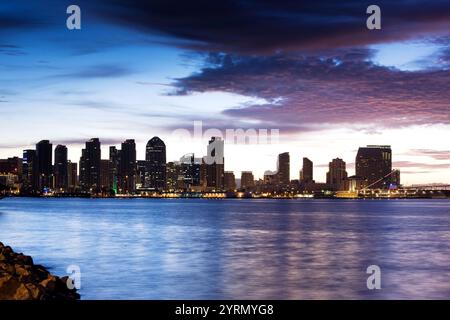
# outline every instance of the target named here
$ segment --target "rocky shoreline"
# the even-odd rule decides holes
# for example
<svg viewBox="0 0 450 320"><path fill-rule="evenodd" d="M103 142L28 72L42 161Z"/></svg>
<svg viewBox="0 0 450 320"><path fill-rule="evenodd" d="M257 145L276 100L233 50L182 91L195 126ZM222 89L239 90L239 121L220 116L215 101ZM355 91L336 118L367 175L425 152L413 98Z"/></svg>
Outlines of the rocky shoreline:
<svg viewBox="0 0 450 320"><path fill-rule="evenodd" d="M40 265L35 265L31 257L23 254L14 252L11 247L7 246L0 242L0 300L78 300L80 296L75 289L71 290L67 286L68 277L61 278L51 274L46 268Z"/></svg>

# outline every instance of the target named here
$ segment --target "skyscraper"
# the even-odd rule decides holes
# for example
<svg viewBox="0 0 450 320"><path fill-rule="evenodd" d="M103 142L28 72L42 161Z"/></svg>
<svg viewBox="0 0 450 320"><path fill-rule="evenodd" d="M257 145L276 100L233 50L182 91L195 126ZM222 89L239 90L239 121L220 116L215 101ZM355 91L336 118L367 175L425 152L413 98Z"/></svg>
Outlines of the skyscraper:
<svg viewBox="0 0 450 320"><path fill-rule="evenodd" d="M145 188L145 184L147 168L147 161L143 160L137 160L136 163L136 187L137 189L141 189Z"/></svg>
<svg viewBox="0 0 450 320"><path fill-rule="evenodd" d="M39 192L53 188L53 177L52 154L52 144L47 140L41 140L36 146L37 167L38 173L38 186Z"/></svg>
<svg viewBox="0 0 450 320"><path fill-rule="evenodd" d="M288 152L286 152L278 155L277 168L277 175L278 185L281 187L285 187L289 186L290 182L290 156Z"/></svg>
<svg viewBox="0 0 450 320"><path fill-rule="evenodd" d="M218 137L211 137L208 144L207 149L207 155L203 159L206 167L206 182L207 188L215 190L222 190L224 187L224 142L222 138Z"/></svg>
<svg viewBox="0 0 450 320"><path fill-rule="evenodd" d="M129 139L122 143L121 147L119 163L118 179L119 185L119 192L123 194L130 194L135 192L136 174L136 145L134 139Z"/></svg>
<svg viewBox="0 0 450 320"><path fill-rule="evenodd" d="M79 185L81 189L85 191L89 190L88 181L88 176L87 178L88 170L87 172L86 150L84 147L81 151L81 155L79 163Z"/></svg>
<svg viewBox="0 0 450 320"><path fill-rule="evenodd" d="M326 182L328 186L337 191L341 191L345 190L345 180L347 179L346 164L342 159L338 158L332 160L329 164L329 170L326 177L327 177Z"/></svg>
<svg viewBox="0 0 450 320"><path fill-rule="evenodd" d="M55 149L54 172L55 191L67 191L68 187L68 151L66 146L62 145L58 145Z"/></svg>
<svg viewBox="0 0 450 320"><path fill-rule="evenodd" d="M370 145L372 146L363 147L359 148L356 158L355 169L356 176L359 176L367 180L367 187L372 188L388 188L391 183L392 161L392 151L390 146Z"/></svg>
<svg viewBox="0 0 450 320"><path fill-rule="evenodd" d="M161 190L165 189L166 183L166 147L164 142L158 137L154 137L149 140L146 146L146 153L147 169L146 180L145 187L157 190Z"/></svg>
<svg viewBox="0 0 450 320"><path fill-rule="evenodd" d="M303 159L302 169L300 173L300 182L304 184L314 182L313 177L313 162L307 158L305 156Z"/></svg>
<svg viewBox="0 0 450 320"><path fill-rule="evenodd" d="M105 192L109 194L109 192L111 189L112 184L111 183L111 163L109 159L102 159L100 163L101 163L100 168L100 187L103 193L104 192Z"/></svg>
<svg viewBox="0 0 450 320"><path fill-rule="evenodd" d="M93 138L86 142L86 147L82 151L82 155L80 159L80 185L83 190L88 191L95 192L99 192L101 184L100 178L101 178L100 172L101 168L101 147L100 142L98 138Z"/></svg>
<svg viewBox="0 0 450 320"><path fill-rule="evenodd" d="M38 189L38 181L37 162L36 151L31 149L23 150L22 173L22 189L25 194L30 194L36 192Z"/></svg>
<svg viewBox="0 0 450 320"><path fill-rule="evenodd" d="M241 188L244 189L248 189L253 188L255 184L254 181L254 177L252 172L250 171L242 171L241 174Z"/></svg>
<svg viewBox="0 0 450 320"><path fill-rule="evenodd" d="M224 174L224 189L227 191L234 191L236 188L236 183L235 176L233 171L225 171Z"/></svg>
<svg viewBox="0 0 450 320"><path fill-rule="evenodd" d="M200 186L201 174L201 159L195 157L194 153L189 153L180 158L179 165L179 175L181 175L183 180L182 189L188 190L195 186Z"/></svg>
<svg viewBox="0 0 450 320"><path fill-rule="evenodd" d="M78 184L77 164L78 163L74 163L69 160L68 163L67 167L68 173L68 190L71 192L75 192L77 188Z"/></svg>
<svg viewBox="0 0 450 320"><path fill-rule="evenodd" d="M168 162L166 166L166 189L169 191L174 191L178 189L177 187L177 183L180 170L180 164L175 162Z"/></svg>
<svg viewBox="0 0 450 320"><path fill-rule="evenodd" d="M110 146L109 150L110 170L110 176L111 190L115 193L113 194L117 194L118 190L118 175L119 169L120 151L114 146Z"/></svg>

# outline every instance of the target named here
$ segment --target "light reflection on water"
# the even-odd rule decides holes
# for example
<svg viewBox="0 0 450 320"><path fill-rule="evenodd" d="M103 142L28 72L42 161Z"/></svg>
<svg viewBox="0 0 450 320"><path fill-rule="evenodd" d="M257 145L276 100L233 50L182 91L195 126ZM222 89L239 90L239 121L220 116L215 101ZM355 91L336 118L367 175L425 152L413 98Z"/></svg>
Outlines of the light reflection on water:
<svg viewBox="0 0 450 320"><path fill-rule="evenodd" d="M63 275L70 264L80 265L82 274L81 294L83 299L349 299L450 298L450 201L446 200L216 200L188 199L179 200L109 199L36 199L12 198L0 200L0 240L17 250L33 256L36 262L48 267L56 274ZM372 264L380 265L382 272L382 290L369 291L366 287L366 267Z"/></svg>

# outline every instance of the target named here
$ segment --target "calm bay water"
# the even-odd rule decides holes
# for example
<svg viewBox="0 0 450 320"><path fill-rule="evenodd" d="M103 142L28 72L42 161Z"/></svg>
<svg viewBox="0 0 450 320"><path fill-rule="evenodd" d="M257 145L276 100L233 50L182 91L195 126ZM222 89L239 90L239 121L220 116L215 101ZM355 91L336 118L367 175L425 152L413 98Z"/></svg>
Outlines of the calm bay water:
<svg viewBox="0 0 450 320"><path fill-rule="evenodd" d="M8 198L0 201L0 241L33 257L36 263L42 264L58 275L65 275L68 265L78 265L81 269L81 299L340 299L371 298L394 299L446 299L450 298L450 200L291 200L113 199L42 199ZM382 274L382 290L368 290L366 286L366 267L373 264L380 266Z"/></svg>

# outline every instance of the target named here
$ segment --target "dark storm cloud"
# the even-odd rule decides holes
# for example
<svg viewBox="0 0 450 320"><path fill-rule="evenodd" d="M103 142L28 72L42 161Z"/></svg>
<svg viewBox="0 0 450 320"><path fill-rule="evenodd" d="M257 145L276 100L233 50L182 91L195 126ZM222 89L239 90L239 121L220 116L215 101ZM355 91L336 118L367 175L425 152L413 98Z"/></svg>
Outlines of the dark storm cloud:
<svg viewBox="0 0 450 320"><path fill-rule="evenodd" d="M450 72L446 70L438 70L410 72L375 65L369 61L371 51L363 48L340 52L338 50L323 56L304 56L292 54L283 54L263 57L259 56L240 56L225 54L210 54L206 60L208 65L199 72L188 77L177 80L174 84L177 88L176 94L187 94L191 92L203 92L222 91L266 99L266 103L225 110L224 114L234 118L267 121L278 124L279 128L291 130L297 126L314 125L327 129L330 123L344 125L361 125L363 129L370 129L369 124L376 124L380 127L397 127L418 124L450 124Z"/></svg>
<svg viewBox="0 0 450 320"><path fill-rule="evenodd" d="M236 53L273 53L279 50L288 51L293 50L358 46L375 43L407 39L421 35L449 30L450 20L450 2L446 0L379 0L374 3L381 7L382 17L382 31L368 31L366 27L366 9L374 1L358 0L337 1L333 0L220 0L199 0L191 1L169 0L79 0L74 2L81 7L86 28L91 28L100 21L118 27L125 27L141 31L148 34L159 34L167 37L160 40L195 49ZM64 27L66 6L74 3L66 0L41 0L37 2L5 2L0 5L0 30L16 30L22 28L34 29L51 26L59 29ZM92 46L85 46L80 52L95 50Z"/></svg>
<svg viewBox="0 0 450 320"><path fill-rule="evenodd" d="M437 59L441 68L420 72L405 72L375 65L369 62L372 54L368 49L356 49L372 44L432 36L436 44L448 46L448 32L450 25L450 1L376 1L382 11L382 31L367 31L365 24L367 16L366 9L373 2L356 0L342 1L277 1L273 0L211 1L207 0L189 1L131 1L113 0L108 2L98 16L113 24L127 26L145 32L171 36L167 41L200 52L213 52L205 60L205 65L199 72L174 83L178 95L199 92L221 91L266 99L266 103L229 109L223 113L233 122L242 119L259 121L262 126L280 128L284 133L314 130L321 124L347 125L357 123L360 130L371 132L376 128L440 123L450 124L448 109L449 92L448 49L441 50ZM230 127L229 123L219 127Z"/></svg>
<svg viewBox="0 0 450 320"><path fill-rule="evenodd" d="M238 1L222 1L200 0L193 1L163 0L146 1L142 0L98 0L97 14L104 19L118 25L124 25L148 32L156 32L184 41L178 44L193 48L212 51L265 53L280 50L343 47L406 39L429 32L447 30L450 23L450 2L439 0L396 1L380 0L375 2L382 9L382 32L371 32L366 29L366 9L373 1L350 0L346 1L325 0L321 1L244 0Z"/></svg>
<svg viewBox="0 0 450 320"><path fill-rule="evenodd" d="M448 69L448 49L441 49L432 68L418 72L406 72L376 65L370 62L372 52L363 48L370 44L383 43L422 37L432 37L437 45L449 46L450 2L438 0L396 1L376 1L382 12L382 31L368 31L366 27L366 8L374 2L357 0L341 1L286 1L272 0L212 1L208 0L188 1L166 0L142 1L109 0L97 2L97 16L112 24L130 27L151 34L157 33L171 37L166 41L200 52L211 52L200 72L174 82L177 95L199 92L221 91L265 99L265 103L230 109L223 113L233 120L258 120L262 126L281 128L285 133L329 128L329 124L345 126L349 124L359 125L361 130L372 132L375 124L378 128L423 124L450 123L449 103L450 81ZM222 126L231 127L229 123Z"/></svg>
<svg viewBox="0 0 450 320"><path fill-rule="evenodd" d="M84 55L118 46L125 47L130 43L122 40L130 34L120 36L119 29L138 30L137 35L162 35L157 40L192 49L188 52L213 53L208 56L198 73L175 81L175 94L218 91L240 94L265 100L262 104L241 106L224 111L230 122L217 123L219 127L233 128L238 120L257 120L260 127L278 128L288 133L329 128L329 124L345 127L352 124L369 133L378 132L384 128L420 124L450 123L449 101L450 83L448 67L450 62L449 40L450 16L450 2L446 0L421 0L375 1L382 9L382 30L370 31L366 28L366 9L373 1L350 0L344 1L326 0L322 1L254 0L227 1L205 0L186 1L174 0L79 0L83 18L83 30L69 42L76 48L75 53ZM417 72L406 72L375 65L370 62L372 52L363 48L370 44L421 38L435 37L436 44L446 46L436 59L439 67ZM65 9L70 1L44 0L22 15L0 14L0 26L5 30L34 26L38 22L53 26L54 34L51 39L63 43L58 33L65 28ZM92 79L122 77L133 73L129 65L97 65L74 71L62 71L53 78ZM11 2L4 2L3 6L16 6ZM112 35L112 42L103 39ZM35 10L36 6L47 10Z"/></svg>

